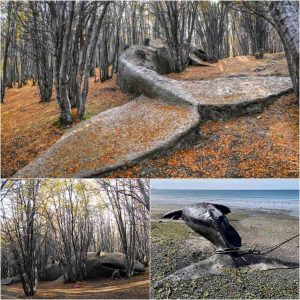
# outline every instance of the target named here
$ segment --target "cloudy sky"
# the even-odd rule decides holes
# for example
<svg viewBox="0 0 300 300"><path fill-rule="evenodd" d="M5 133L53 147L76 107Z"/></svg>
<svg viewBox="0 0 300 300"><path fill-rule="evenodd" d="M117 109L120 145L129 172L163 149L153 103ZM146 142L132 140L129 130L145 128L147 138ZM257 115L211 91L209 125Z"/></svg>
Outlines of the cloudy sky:
<svg viewBox="0 0 300 300"><path fill-rule="evenodd" d="M297 179L152 179L151 182L151 188L160 189L197 189L230 190L295 190L299 189L299 184Z"/></svg>

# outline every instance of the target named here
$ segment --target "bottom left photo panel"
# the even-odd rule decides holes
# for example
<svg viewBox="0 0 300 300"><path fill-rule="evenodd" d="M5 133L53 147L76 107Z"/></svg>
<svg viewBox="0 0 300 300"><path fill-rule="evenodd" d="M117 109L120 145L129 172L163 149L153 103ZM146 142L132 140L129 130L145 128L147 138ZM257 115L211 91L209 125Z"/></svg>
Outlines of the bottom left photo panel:
<svg viewBox="0 0 300 300"><path fill-rule="evenodd" d="M1 186L1 299L22 298L26 296L43 299L76 298L121 299L149 299L149 266L150 256L149 235L150 185L149 180L143 179L2 179Z"/></svg>

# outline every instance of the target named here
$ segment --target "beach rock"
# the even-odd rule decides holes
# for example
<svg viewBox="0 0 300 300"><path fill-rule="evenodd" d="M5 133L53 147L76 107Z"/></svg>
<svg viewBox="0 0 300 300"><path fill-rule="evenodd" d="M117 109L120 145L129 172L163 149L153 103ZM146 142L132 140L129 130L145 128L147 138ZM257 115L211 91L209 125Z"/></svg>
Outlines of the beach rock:
<svg viewBox="0 0 300 300"><path fill-rule="evenodd" d="M173 284L177 282L197 279L208 276L221 274L225 269L232 268L236 267L233 257L230 255L224 255L214 254L212 256L197 263L191 264L188 266L178 270L170 275L159 281L152 286L157 289L168 283L169 284Z"/></svg>

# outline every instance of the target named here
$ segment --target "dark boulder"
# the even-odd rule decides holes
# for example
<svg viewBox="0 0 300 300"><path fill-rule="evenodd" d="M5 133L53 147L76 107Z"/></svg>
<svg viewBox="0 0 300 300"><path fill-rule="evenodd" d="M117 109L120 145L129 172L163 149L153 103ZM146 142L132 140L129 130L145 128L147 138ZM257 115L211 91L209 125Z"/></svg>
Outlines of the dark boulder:
<svg viewBox="0 0 300 300"><path fill-rule="evenodd" d="M125 258L124 254L118 252L108 253L102 253L99 255L95 252L89 252L87 256L86 269L86 278L90 279L104 277L111 277L113 272L117 269L124 270L126 269L125 264ZM39 279L42 281L52 281L60 279L62 275L62 270L58 264L52 264L47 266L44 275ZM137 261L135 261L134 268L134 272L141 273L145 271L144 265Z"/></svg>
<svg viewBox="0 0 300 300"><path fill-rule="evenodd" d="M43 281L53 281L57 279L62 275L62 271L60 265L59 267L58 263L54 263L56 264L50 264L46 266L45 272L41 275L40 280Z"/></svg>
<svg viewBox="0 0 300 300"><path fill-rule="evenodd" d="M189 65L196 66L209 66L211 65L205 62L195 55L196 54L191 53L189 56Z"/></svg>
<svg viewBox="0 0 300 300"><path fill-rule="evenodd" d="M193 54L200 59L205 62L210 60L209 59L209 58L206 52L203 50L199 48L195 45L191 44L190 49L192 54Z"/></svg>
<svg viewBox="0 0 300 300"><path fill-rule="evenodd" d="M11 277L4 279L1 280L1 285L9 285L15 283L19 283L20 281L20 280L19 276L13 276L15 277Z"/></svg>

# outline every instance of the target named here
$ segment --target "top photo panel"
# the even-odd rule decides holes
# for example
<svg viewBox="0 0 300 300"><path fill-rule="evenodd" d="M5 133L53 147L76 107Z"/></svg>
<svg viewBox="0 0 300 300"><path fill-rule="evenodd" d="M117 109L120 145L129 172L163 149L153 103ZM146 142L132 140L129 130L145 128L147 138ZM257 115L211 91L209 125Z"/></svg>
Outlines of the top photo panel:
<svg viewBox="0 0 300 300"><path fill-rule="evenodd" d="M295 178L299 177L299 108L299 1L221 1L206 1L1 1L1 157L1 178L78 178L82 177L141 178L243 178Z"/></svg>

